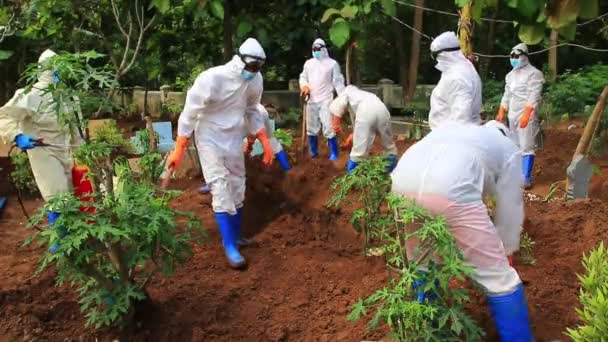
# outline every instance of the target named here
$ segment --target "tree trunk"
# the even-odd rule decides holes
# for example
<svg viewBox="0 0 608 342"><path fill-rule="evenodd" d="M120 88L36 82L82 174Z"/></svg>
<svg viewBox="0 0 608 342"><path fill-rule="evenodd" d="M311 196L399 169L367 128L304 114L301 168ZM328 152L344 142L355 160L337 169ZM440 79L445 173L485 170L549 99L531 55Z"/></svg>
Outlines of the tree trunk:
<svg viewBox="0 0 608 342"><path fill-rule="evenodd" d="M407 73L408 69L408 62L406 57L405 42L405 36L404 31L399 22L393 21L393 24L395 32L395 44L397 51L397 59L399 71L399 77L398 81L402 88L402 95L405 103L407 103L408 85Z"/></svg>
<svg viewBox="0 0 608 342"><path fill-rule="evenodd" d="M557 77L558 68L557 53L558 51L556 47L558 43L558 32L552 29L550 37L550 44L551 48L549 51L549 61L548 59L550 74L550 80L554 82Z"/></svg>
<svg viewBox="0 0 608 342"><path fill-rule="evenodd" d="M223 31L224 57L225 63L231 59L234 52L233 49L233 41L232 18L232 11L230 0L224 0L224 8Z"/></svg>
<svg viewBox="0 0 608 342"><path fill-rule="evenodd" d="M470 59L472 58L473 48L472 38L473 34L472 15L472 10L473 0L470 0L468 4L461 8L460 15L459 32L459 36L461 48L463 53L466 57Z"/></svg>
<svg viewBox="0 0 608 342"><path fill-rule="evenodd" d="M492 20L489 24L487 41L485 53L490 55L493 53L495 41L496 22ZM490 63L491 65L492 59L487 57L483 62L481 69L483 78L487 78L489 73ZM500 2L496 0L496 4L491 18L495 20L498 16L500 6Z"/></svg>
<svg viewBox="0 0 608 342"><path fill-rule="evenodd" d="M419 64L420 50L420 43L421 35L417 32L413 32L410 53L410 60L406 101L409 103L413 98L415 94ZM416 0L416 6L419 6L415 9L414 20L414 29L421 32L423 27L423 16L424 10L421 8L424 7L424 0Z"/></svg>

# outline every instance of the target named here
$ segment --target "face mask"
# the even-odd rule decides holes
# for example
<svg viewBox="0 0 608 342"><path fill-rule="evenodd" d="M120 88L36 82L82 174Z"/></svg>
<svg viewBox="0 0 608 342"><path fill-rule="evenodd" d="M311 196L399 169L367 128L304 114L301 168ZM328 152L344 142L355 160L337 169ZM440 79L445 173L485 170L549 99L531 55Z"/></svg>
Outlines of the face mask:
<svg viewBox="0 0 608 342"><path fill-rule="evenodd" d="M246 70L242 70L241 75L242 79L245 79L243 80L248 81L254 78L256 74Z"/></svg>
<svg viewBox="0 0 608 342"><path fill-rule="evenodd" d="M52 72L52 76L53 82L54 84L58 84L60 81L60 79L57 73L56 72Z"/></svg>
<svg viewBox="0 0 608 342"><path fill-rule="evenodd" d="M321 59L321 51L313 51L313 57L316 59Z"/></svg>
<svg viewBox="0 0 608 342"><path fill-rule="evenodd" d="M520 59L510 59L510 62L513 68L517 68L521 63Z"/></svg>

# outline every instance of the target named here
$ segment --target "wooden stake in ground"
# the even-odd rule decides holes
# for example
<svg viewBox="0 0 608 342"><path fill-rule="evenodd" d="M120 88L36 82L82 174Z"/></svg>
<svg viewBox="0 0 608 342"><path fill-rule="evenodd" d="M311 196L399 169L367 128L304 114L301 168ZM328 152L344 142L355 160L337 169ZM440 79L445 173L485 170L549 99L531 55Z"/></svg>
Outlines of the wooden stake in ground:
<svg viewBox="0 0 608 342"><path fill-rule="evenodd" d="M150 136L150 147L152 152L156 152L157 150L157 143L155 134L152 123L152 119L150 115L145 117L146 125L146 129L147 129Z"/></svg>
<svg viewBox="0 0 608 342"><path fill-rule="evenodd" d="M582 136L578 144L572 160L567 170L567 184L566 188L567 192L566 199L569 200L579 198L587 198L590 180L593 170L593 166L588 159L588 155L592 145L593 138L601 120L602 115L605 109L608 96L608 86L605 86L600 96L592 113L587 122Z"/></svg>

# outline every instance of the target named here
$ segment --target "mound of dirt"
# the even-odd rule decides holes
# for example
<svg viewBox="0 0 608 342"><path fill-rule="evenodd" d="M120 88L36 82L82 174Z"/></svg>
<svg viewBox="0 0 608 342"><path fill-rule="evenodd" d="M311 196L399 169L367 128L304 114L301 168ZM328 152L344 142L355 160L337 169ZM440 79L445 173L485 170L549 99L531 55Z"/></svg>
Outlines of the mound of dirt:
<svg viewBox="0 0 608 342"><path fill-rule="evenodd" d="M25 229L15 201L10 202L7 215L0 225L0 340L108 340L149 341L345 341L376 340L386 335L386 326L369 333L366 321L348 322L346 316L356 299L369 295L387 282L387 275L382 258L362 256L362 239L353 230L349 223L352 208L328 209L325 204L331 196L330 184L343 173L348 156L343 153L337 162L329 162L324 147L319 158L301 157L287 176L277 165L264 169L258 160L247 161L247 191L244 216L244 235L253 238L258 244L242 251L250 266L245 272L229 270L225 260L220 238L212 216L210 196L196 191L201 182L198 178L173 183L171 187L186 190L171 204L179 209L196 213L210 233L205 242L194 246L194 255L171 277L157 277L151 280L147 289L151 300L138 314L136 327L129 331L111 330L94 331L85 328L74 291L67 287L55 287L52 270L33 277L40 250L34 246L23 249L18 248L31 231ZM515 264L526 284L533 329L538 341L564 340L564 327L575 326L578 284L575 274L582 272L580 256L606 237L608 204L598 199L570 202L527 202L525 228L535 243L533 254L537 261L535 265ZM576 134L548 131L546 150L539 153L537 181L544 184L561 180L577 141ZM487 341L497 339L483 296L475 291L468 309L488 333ZM29 200L26 204L31 211L41 203ZM410 144L399 142L400 152Z"/></svg>

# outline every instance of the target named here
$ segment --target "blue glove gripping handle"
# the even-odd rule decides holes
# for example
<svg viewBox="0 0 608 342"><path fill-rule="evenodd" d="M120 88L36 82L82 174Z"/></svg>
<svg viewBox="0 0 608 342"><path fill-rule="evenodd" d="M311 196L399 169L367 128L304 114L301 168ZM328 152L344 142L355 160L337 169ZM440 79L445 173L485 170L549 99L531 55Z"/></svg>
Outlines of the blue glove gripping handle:
<svg viewBox="0 0 608 342"><path fill-rule="evenodd" d="M34 144L36 140L34 139L30 136L26 134L18 134L15 138L15 143L17 147L23 150L30 149L35 147Z"/></svg>

